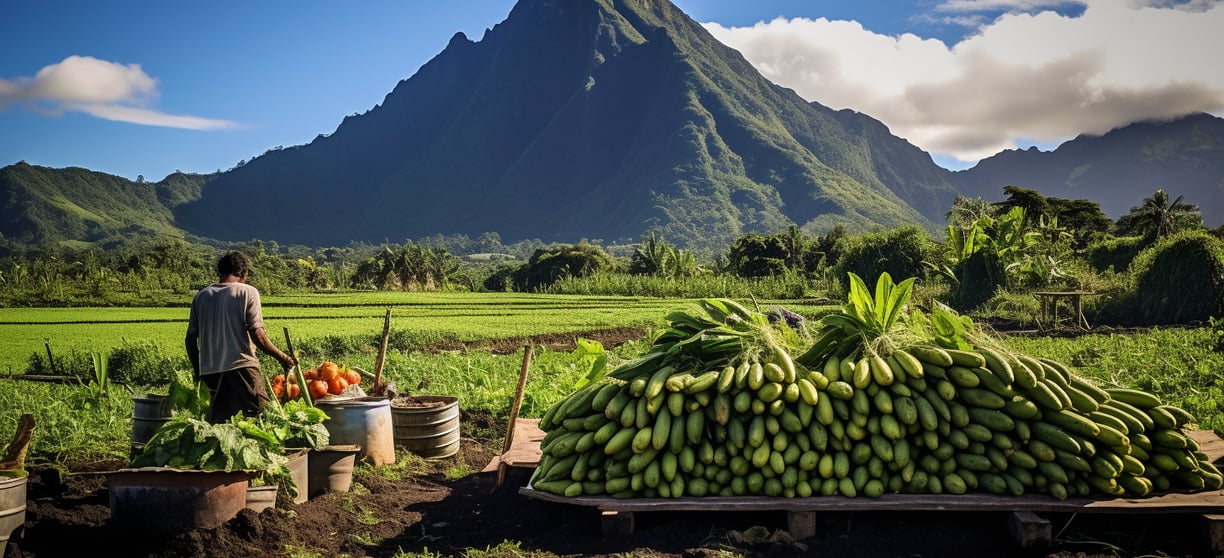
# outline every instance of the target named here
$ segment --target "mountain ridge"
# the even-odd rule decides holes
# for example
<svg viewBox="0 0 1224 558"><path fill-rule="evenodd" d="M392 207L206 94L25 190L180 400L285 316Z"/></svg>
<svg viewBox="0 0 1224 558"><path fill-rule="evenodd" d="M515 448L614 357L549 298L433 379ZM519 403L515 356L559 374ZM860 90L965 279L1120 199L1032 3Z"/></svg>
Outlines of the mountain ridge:
<svg viewBox="0 0 1224 558"><path fill-rule="evenodd" d="M941 198L950 204L955 192L930 159L892 163L852 136L829 108L815 108L793 92L766 81L739 53L720 43L670 3L633 0L588 0L559 3L546 0L523 0L477 43L457 33L443 51L399 84L373 110L345 119L334 133L303 146L264 154L210 182L199 200L179 207L174 214L187 230L218 238L244 221L255 235L306 243L333 242L342 237L375 239L492 231L512 239L535 237L550 241L578 237L635 239L652 228L681 243L728 243L741 233L779 230L793 223L814 230L844 223L857 229L915 223L932 228L939 211L918 212L908 202ZM252 206L291 203L289 210L253 219L254 211L232 215L228 223L212 217L223 212L226 198L260 187ZM327 202L328 187L348 176L347 207ZM308 224L324 217L313 209L324 206L336 215L329 238ZM893 173L887 183L877 175L877 167L924 165L920 172Z"/></svg>
<svg viewBox="0 0 1224 558"><path fill-rule="evenodd" d="M1160 188L1175 196L1184 195L1186 201L1198 205L1209 228L1224 225L1224 120L1206 113L1196 113L1177 119L1143 120L1128 124L1099 135L1082 134L1049 152L1035 149L1005 151L981 161L972 168L952 173L951 181L963 194L993 201L1002 200L1002 187L1015 184L1041 192L1044 196L1098 201L1105 214L1116 220Z"/></svg>
<svg viewBox="0 0 1224 558"><path fill-rule="evenodd" d="M738 52L722 44L670 2L649 0L521 0L506 18L475 41L457 32L438 54L396 85L371 110L342 118L335 131L302 145L270 150L226 172L204 175L174 173L157 183L134 182L81 168L51 169L18 163L0 170L0 241L9 245L113 242L128 236L165 234L233 242L259 238L290 244L326 246L496 232L506 241L574 242L583 238L633 242L651 230L682 247L720 251L746 232L774 233L794 224L813 234L844 224L853 232L915 223L934 232L957 193L999 201L1004 186L1015 184L1052 197L1095 200L1115 219L1160 187L1201 206L1210 226L1224 216L1224 120L1203 113L1165 122L1138 122L1097 136L1081 135L1050 152L1009 150L956 173L936 166L928 153L892 134L881 121L851 110L834 110L766 80Z"/></svg>

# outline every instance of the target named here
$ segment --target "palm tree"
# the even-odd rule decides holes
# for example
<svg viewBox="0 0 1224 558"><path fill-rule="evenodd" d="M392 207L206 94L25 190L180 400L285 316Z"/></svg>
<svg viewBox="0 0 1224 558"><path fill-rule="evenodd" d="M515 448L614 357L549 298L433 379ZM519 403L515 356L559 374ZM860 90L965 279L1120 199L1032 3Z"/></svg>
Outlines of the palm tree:
<svg viewBox="0 0 1224 558"><path fill-rule="evenodd" d="M1183 202L1183 197L1179 196L1170 203L1168 193L1158 188L1152 196L1143 199L1141 205L1134 207L1117 221L1117 234L1141 236L1156 240L1169 236L1178 231L1203 227L1202 217L1197 205Z"/></svg>
<svg viewBox="0 0 1224 558"><path fill-rule="evenodd" d="M807 237L797 225L791 224L782 236L788 252L786 264L789 268L800 271L803 267L804 248L807 243Z"/></svg>
<svg viewBox="0 0 1224 558"><path fill-rule="evenodd" d="M670 254L669 249L673 250L675 248L654 231L650 231L635 250L631 260L629 273L639 275L654 275L663 276L669 273L668 267Z"/></svg>

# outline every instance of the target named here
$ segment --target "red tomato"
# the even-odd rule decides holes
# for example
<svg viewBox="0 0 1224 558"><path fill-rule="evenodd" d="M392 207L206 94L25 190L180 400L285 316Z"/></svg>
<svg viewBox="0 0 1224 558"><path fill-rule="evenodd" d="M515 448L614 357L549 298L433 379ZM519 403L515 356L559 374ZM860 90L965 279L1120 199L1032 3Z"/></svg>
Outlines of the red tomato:
<svg viewBox="0 0 1224 558"><path fill-rule="evenodd" d="M338 395L349 385L346 379L342 376L336 375L328 382L329 388L329 394Z"/></svg>
<svg viewBox="0 0 1224 558"><path fill-rule="evenodd" d="M318 399L328 395L329 386L327 381L322 380L316 380L309 382L308 387L310 395L312 399Z"/></svg>
<svg viewBox="0 0 1224 558"><path fill-rule="evenodd" d="M295 383L291 383L287 385L286 394L288 399L298 399L301 394L301 388Z"/></svg>
<svg viewBox="0 0 1224 558"><path fill-rule="evenodd" d="M318 378L324 380L329 381L339 374L339 366L333 362L325 361L318 366Z"/></svg>
<svg viewBox="0 0 1224 558"><path fill-rule="evenodd" d="M356 369L349 368L344 371L344 377L349 385L358 385L361 381L361 377L360 373Z"/></svg>

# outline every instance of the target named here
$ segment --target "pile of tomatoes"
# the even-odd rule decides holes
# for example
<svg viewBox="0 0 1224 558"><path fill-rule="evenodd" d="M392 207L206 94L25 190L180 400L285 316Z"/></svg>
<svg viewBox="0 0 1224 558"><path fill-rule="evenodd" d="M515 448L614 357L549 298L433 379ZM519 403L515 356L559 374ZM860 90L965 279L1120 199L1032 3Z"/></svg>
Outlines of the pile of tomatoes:
<svg viewBox="0 0 1224 558"><path fill-rule="evenodd" d="M359 385L361 381L361 375L359 371L353 368L343 367L333 362L325 361L317 366L303 371L302 376L306 383L307 389L312 399L320 399L332 395L339 395L347 387L351 385ZM271 381L271 386L273 393L280 402L300 398L302 391L296 374L282 374L274 375Z"/></svg>

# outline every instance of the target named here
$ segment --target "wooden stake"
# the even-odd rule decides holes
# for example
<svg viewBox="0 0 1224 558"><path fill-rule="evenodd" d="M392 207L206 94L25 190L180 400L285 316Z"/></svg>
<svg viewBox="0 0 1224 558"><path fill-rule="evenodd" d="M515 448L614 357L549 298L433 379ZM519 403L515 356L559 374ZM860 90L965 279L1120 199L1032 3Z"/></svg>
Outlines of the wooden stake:
<svg viewBox="0 0 1224 558"><path fill-rule="evenodd" d="M513 436L525 389L533 349L531 345L525 345L524 354L514 398L511 405L506 437L504 441L502 453L498 458L497 478L495 489L501 487L505 478L506 464L501 460L510 449L513 442Z"/></svg>
<svg viewBox="0 0 1224 558"><path fill-rule="evenodd" d="M508 431L503 447L503 453L509 450L513 440L514 424L518 417L524 392L533 350L531 345L524 346L524 354L514 398L510 410Z"/></svg>
<svg viewBox="0 0 1224 558"><path fill-rule="evenodd" d="M53 375L58 373L56 369L55 363L49 343L49 338L44 338L44 343L48 359L48 366L50 370Z"/></svg>
<svg viewBox="0 0 1224 558"><path fill-rule="evenodd" d="M382 395L385 391L385 386L381 386L381 374L384 366L385 358L388 342L392 308L388 307L386 310L385 318L375 365L374 376L372 387L372 395Z"/></svg>

